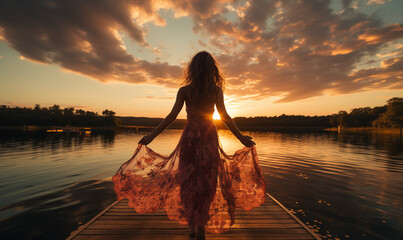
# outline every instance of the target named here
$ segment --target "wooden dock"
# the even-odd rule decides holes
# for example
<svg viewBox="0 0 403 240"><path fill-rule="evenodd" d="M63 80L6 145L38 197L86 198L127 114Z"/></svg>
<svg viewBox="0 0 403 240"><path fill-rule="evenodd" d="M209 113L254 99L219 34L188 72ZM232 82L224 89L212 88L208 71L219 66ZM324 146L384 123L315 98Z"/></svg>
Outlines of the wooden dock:
<svg viewBox="0 0 403 240"><path fill-rule="evenodd" d="M175 221L169 220L164 210L160 210L154 213L142 214L136 213L133 209L128 206L128 199L115 202L101 212L87 223L80 227L69 236L66 240L109 240L118 239L131 240L137 239L151 240L169 239L180 240L195 239L188 237L188 229L186 225L181 225ZM206 233L206 239L218 239L222 240L227 239L235 240L260 239L286 239L290 240L303 239L321 239L310 229L271 195L267 194L266 203L260 207L247 211L241 209L237 209L235 223L228 232L221 234L212 234Z"/></svg>

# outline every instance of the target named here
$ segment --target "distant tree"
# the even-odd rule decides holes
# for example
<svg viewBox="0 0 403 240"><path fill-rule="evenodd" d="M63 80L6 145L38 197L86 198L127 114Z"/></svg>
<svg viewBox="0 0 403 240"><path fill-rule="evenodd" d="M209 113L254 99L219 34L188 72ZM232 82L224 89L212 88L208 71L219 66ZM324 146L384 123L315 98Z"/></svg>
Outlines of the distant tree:
<svg viewBox="0 0 403 240"><path fill-rule="evenodd" d="M115 116L116 113L113 111L107 110L109 109L105 109L102 113L104 116L111 117Z"/></svg>
<svg viewBox="0 0 403 240"><path fill-rule="evenodd" d="M55 105L51 107L49 107L49 111L55 114L61 114L62 111L61 110L59 105Z"/></svg>
<svg viewBox="0 0 403 240"><path fill-rule="evenodd" d="M333 114L329 116L329 122L331 127L337 127L339 124L338 120L339 116L338 114Z"/></svg>
<svg viewBox="0 0 403 240"><path fill-rule="evenodd" d="M41 111L40 105L39 104L35 104L34 111Z"/></svg>
<svg viewBox="0 0 403 240"><path fill-rule="evenodd" d="M85 111L81 109L77 109L76 111L76 115L83 115L81 116L85 115Z"/></svg>
<svg viewBox="0 0 403 240"><path fill-rule="evenodd" d="M372 124L377 127L383 127L402 128L403 126L403 98L402 98L394 97L396 98L392 98L387 101L388 104L386 108L386 112L382 113Z"/></svg>
<svg viewBox="0 0 403 240"><path fill-rule="evenodd" d="M371 112L371 113L374 118L374 120L378 118L380 114L384 113L385 111L386 113L387 108L386 104L385 106L378 107L374 107Z"/></svg>
<svg viewBox="0 0 403 240"><path fill-rule="evenodd" d="M370 107L367 107L363 108L358 108L352 109L352 110L349 115L350 119L350 126L356 127L361 126L370 126L371 122L370 120L371 114L370 116L371 109Z"/></svg>
<svg viewBox="0 0 403 240"><path fill-rule="evenodd" d="M93 112L89 111L86 111L85 114L87 117L93 117L97 116L97 114Z"/></svg>
<svg viewBox="0 0 403 240"><path fill-rule="evenodd" d="M339 126L344 127L348 127L350 125L349 122L349 117L347 112L345 111L339 111L338 116L338 120Z"/></svg>
<svg viewBox="0 0 403 240"><path fill-rule="evenodd" d="M68 107L70 108L64 108L63 110L63 114L66 116L73 116L74 114L74 108L72 107Z"/></svg>

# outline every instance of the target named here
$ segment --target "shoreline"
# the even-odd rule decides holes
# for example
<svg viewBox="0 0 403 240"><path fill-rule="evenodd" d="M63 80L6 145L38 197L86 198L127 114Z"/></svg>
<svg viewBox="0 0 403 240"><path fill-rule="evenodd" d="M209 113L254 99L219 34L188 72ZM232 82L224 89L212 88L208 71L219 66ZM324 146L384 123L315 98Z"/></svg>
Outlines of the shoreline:
<svg viewBox="0 0 403 240"><path fill-rule="evenodd" d="M292 126L270 127L252 127L254 126L247 127L243 126L239 126L240 131L265 131L284 132L288 131L297 132L336 132L340 133L344 132L355 133L369 133L392 134L398 134L402 135L402 128L387 128L365 127L347 127L343 128L331 127L332 128L324 127L296 127ZM147 126L125 125L121 125L117 126L76 126L79 128L89 128L94 131L114 131L119 130L150 131L157 127L155 126ZM37 126L31 125L29 126L0 126L0 130L17 131L45 131L50 128L59 127L64 128L60 126ZM215 121L218 130L227 129L223 123ZM167 128L168 129L183 129L184 126L179 125L175 125Z"/></svg>
<svg viewBox="0 0 403 240"><path fill-rule="evenodd" d="M324 129L325 131L336 132L353 132L372 133L392 134L402 134L402 128L386 128L366 127L340 127L342 128L333 127L331 128L328 128Z"/></svg>

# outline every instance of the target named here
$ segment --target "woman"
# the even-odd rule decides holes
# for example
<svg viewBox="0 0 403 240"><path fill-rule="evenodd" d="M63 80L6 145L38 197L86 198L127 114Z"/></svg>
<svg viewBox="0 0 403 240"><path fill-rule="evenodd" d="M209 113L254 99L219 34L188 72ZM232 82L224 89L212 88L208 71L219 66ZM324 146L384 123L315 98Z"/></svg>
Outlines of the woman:
<svg viewBox="0 0 403 240"><path fill-rule="evenodd" d="M113 178L115 189L119 199L125 197L129 198L129 205L139 212L153 212L162 208L166 210L168 217L181 223L189 225L189 236L194 237L197 229L197 239L205 239L205 225L209 232L221 233L228 230L234 222L234 213L235 207L241 207L248 210L261 205L265 200L266 185L259 166L255 147L251 137L242 134L228 114L225 107L222 87L224 82L214 59L208 52L203 51L196 54L189 64L185 73L185 86L179 89L172 111L151 134L143 137L139 142L139 146L131 159L124 163ZM173 122L181 110L186 102L187 122L180 140L174 151L168 156L160 155L144 145L148 144ZM229 129L246 147L238 151L233 155L227 155L220 146L216 128L212 120L215 105L223 121Z"/></svg>

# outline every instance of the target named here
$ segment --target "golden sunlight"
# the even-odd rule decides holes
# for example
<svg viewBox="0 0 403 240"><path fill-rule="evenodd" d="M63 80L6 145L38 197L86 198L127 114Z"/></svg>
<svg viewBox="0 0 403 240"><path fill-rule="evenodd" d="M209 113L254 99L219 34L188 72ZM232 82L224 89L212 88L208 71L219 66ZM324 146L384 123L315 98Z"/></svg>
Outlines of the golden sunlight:
<svg viewBox="0 0 403 240"><path fill-rule="evenodd" d="M217 111L216 109L213 115L213 119L217 120L221 119L219 113Z"/></svg>

